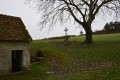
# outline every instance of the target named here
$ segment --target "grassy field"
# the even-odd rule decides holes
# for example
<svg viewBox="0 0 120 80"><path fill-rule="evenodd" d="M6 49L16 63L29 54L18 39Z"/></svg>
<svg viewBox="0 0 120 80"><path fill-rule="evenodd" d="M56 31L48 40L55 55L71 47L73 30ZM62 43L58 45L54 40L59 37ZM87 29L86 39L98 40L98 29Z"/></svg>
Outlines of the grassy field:
<svg viewBox="0 0 120 80"><path fill-rule="evenodd" d="M26 71L18 74L13 74L2 76L1 75L0 80L120 80L120 34L118 33L119 34L115 33L117 34L113 34L95 35L93 36L94 40L94 43L91 45L81 45L80 43L84 40L84 36L74 37L70 38L70 44L66 45L62 44L63 40L36 40L32 42L31 47L31 54L33 57L36 53L38 49L42 50L43 59L39 61L39 63L34 64L33 62L31 65L31 69L30 71Z"/></svg>

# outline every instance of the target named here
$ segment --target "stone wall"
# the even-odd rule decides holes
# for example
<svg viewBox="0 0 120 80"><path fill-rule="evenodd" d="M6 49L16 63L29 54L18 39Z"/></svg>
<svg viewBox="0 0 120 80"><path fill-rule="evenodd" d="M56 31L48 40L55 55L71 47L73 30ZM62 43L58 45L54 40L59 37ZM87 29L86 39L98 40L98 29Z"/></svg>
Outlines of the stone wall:
<svg viewBox="0 0 120 80"><path fill-rule="evenodd" d="M30 43L26 42L28 43L24 42L11 42L7 41L9 42L0 42L0 75L8 73L11 73L12 72L11 67L12 69L12 50L22 50L22 66L23 70L30 69L30 52L29 54Z"/></svg>

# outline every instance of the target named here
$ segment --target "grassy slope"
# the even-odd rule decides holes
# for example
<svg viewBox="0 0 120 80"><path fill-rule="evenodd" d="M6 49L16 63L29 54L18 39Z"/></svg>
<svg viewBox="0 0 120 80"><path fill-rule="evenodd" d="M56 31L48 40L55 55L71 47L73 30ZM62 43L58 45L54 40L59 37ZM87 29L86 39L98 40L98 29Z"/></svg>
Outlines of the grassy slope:
<svg viewBox="0 0 120 80"><path fill-rule="evenodd" d="M0 77L0 80L120 80L120 38L120 34L106 34L104 35L94 35L94 44L90 45L80 45L80 42L82 42L84 38L84 36L76 37L70 39L71 43L71 44L64 46L66 45L61 45L61 41L63 40L53 40L37 41L33 41L31 47L32 47L31 50L32 55L36 54L36 50L41 49L43 53L44 58L37 64L32 64L31 71L27 71L19 74L13 75L8 75ZM59 43L59 46L56 46L56 43ZM54 72L52 73L47 73L45 72Z"/></svg>

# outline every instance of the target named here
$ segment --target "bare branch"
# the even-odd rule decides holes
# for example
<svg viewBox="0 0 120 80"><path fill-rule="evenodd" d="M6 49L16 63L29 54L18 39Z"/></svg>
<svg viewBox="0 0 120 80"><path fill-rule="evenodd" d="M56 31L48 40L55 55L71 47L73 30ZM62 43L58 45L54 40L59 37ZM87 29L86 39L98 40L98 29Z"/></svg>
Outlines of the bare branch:
<svg viewBox="0 0 120 80"><path fill-rule="evenodd" d="M71 14L75 20L76 21L82 25L83 24L74 14L71 8L70 7L68 2L64 0L64 1L68 8Z"/></svg>
<svg viewBox="0 0 120 80"><path fill-rule="evenodd" d="M36 6L37 5L36 7L38 11L43 12L42 19L43 20L39 23L41 23L42 27L46 26L47 23L50 26L52 26L58 23L58 22L63 23L68 22L66 21L70 20L70 16L72 16L75 21L79 24L82 25L83 23L87 23L91 25L92 21L94 20L96 15L101 12L101 13L105 14L106 10L107 11L109 15L109 13L113 13L114 12L116 17L120 17L120 0L26 0L26 2L24 3L29 4L31 2L35 2Z"/></svg>

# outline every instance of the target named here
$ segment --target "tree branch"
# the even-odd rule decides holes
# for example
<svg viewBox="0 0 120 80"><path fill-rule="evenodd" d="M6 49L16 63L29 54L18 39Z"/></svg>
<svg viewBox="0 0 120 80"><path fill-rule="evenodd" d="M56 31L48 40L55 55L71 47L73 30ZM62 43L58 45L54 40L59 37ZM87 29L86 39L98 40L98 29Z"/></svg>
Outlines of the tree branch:
<svg viewBox="0 0 120 80"><path fill-rule="evenodd" d="M64 0L64 1L68 8L71 14L75 20L76 21L80 24L82 25L84 23L80 21L74 14L70 7L68 2Z"/></svg>

